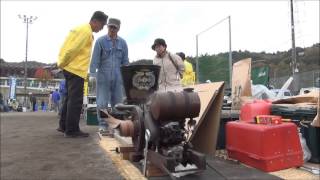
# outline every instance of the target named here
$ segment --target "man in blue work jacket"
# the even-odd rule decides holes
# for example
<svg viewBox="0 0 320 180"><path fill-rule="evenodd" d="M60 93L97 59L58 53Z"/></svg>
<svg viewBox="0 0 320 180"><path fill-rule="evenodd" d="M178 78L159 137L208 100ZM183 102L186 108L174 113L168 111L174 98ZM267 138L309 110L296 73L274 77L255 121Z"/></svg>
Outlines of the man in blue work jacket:
<svg viewBox="0 0 320 180"><path fill-rule="evenodd" d="M60 107L58 115L61 115L62 107L63 104L66 96L67 94L66 80L65 79L61 81L60 80L59 89L60 101L59 105Z"/></svg>
<svg viewBox="0 0 320 180"><path fill-rule="evenodd" d="M108 34L97 39L94 48L91 61L90 68L90 76L96 77L97 93L97 116L99 123L99 132L105 132L108 126L106 122L101 120L100 113L100 109L104 109L108 107L108 104L110 104L112 108L118 103L122 102L123 96L123 92L122 79L120 69L121 66L129 64L128 55L128 49L126 41L118 35L120 27L120 20L114 18L110 18L107 25L108 27Z"/></svg>
<svg viewBox="0 0 320 180"><path fill-rule="evenodd" d="M59 102L60 100L60 96L57 88L52 94L52 101L54 109L55 112L59 112L60 110Z"/></svg>

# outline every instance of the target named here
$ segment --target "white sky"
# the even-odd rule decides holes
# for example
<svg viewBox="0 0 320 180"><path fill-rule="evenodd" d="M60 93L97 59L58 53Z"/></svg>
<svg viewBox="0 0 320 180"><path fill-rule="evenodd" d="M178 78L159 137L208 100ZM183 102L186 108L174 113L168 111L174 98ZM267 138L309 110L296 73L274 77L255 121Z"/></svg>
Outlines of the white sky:
<svg viewBox="0 0 320 180"><path fill-rule="evenodd" d="M196 56L196 35L211 26L230 15L232 32L232 51L247 50L254 52L273 52L291 49L290 6L289 0L277 1L161 1L60 1L5 1L1 0L1 58L9 62L19 62L25 59L26 26L18 16L25 14L31 16L38 16L37 20L29 26L29 41L28 60L49 63L56 62L60 48L70 29L78 25L88 22L94 11L99 10L104 11L108 16L120 19L122 23L119 35L126 40L129 48L129 57L130 61L141 59L153 59L155 52L150 48L155 38L165 38L170 52L184 51L187 56ZM294 1L294 6L296 46L306 47L319 42L319 0L309 1L300 1ZM225 21L199 36L199 54L215 54L229 51L228 27L228 20ZM107 27L95 35L95 39L107 33Z"/></svg>

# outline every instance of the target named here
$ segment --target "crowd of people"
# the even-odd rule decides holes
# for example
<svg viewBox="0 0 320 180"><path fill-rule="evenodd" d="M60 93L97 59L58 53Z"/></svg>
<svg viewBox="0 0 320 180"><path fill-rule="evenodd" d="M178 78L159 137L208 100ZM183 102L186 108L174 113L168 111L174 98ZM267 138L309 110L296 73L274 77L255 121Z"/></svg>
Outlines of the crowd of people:
<svg viewBox="0 0 320 180"><path fill-rule="evenodd" d="M46 98L44 97L37 97L37 95L32 93L32 92L29 93L30 109L33 111L37 111L39 110L53 112L57 112L59 115L61 111L61 104L63 103L63 99L65 95L65 90L64 88L65 80L62 80L60 83L59 89L55 89L55 90L50 92L48 97L46 101Z"/></svg>
<svg viewBox="0 0 320 180"><path fill-rule="evenodd" d="M99 131L102 132L108 130L108 124L100 118L100 110L106 108L114 108L115 104L123 102L124 95L120 68L129 64L128 51L128 47L126 41L117 34L120 30L121 21L116 18L109 18L103 11L95 11L89 22L74 28L70 32L61 48L57 65L63 72L65 79L65 91L59 99L63 99L61 104L54 102L55 92L51 93L54 106L61 109L59 124L57 131L64 133L64 137L89 137L88 133L82 131L79 126L79 121L82 107L84 79L89 79L96 78L97 118L99 122ZM183 86L194 84L194 73L191 65L186 59L184 53L172 53L167 50L167 45L164 39L158 37L150 48L156 52L153 64L161 66L159 78L159 91L168 91L182 89ZM98 38L93 45L93 32L97 33L102 30L106 24L108 29L107 34ZM92 46L94 51L91 52Z"/></svg>

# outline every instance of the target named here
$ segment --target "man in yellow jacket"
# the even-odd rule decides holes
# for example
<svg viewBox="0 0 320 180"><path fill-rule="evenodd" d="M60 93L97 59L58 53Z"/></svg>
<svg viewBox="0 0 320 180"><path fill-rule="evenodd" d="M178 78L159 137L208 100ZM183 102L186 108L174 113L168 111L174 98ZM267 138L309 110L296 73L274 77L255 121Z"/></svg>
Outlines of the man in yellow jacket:
<svg viewBox="0 0 320 180"><path fill-rule="evenodd" d="M62 69L66 80L66 84L67 94L63 103L59 124L58 131L63 132L65 137L88 137L89 134L81 131L79 127L79 121L83 102L83 98L84 80L87 76L90 59L93 40L93 32L98 32L103 29L107 21L108 17L105 13L100 11L96 11L91 18L89 23L79 26L71 30L64 43L60 51L57 66Z"/></svg>
<svg viewBox="0 0 320 180"><path fill-rule="evenodd" d="M191 63L188 62L185 58L185 54L183 52L180 52L176 54L179 55L184 62L185 69L183 73L183 77L181 81L183 86L194 85L195 81L195 72L193 71L193 67Z"/></svg>

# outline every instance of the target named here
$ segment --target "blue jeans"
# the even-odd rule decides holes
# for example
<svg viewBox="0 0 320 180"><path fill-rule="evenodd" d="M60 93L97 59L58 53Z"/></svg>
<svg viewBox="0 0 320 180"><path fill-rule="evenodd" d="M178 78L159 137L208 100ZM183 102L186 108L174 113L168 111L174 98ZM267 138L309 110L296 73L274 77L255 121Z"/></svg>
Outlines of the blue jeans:
<svg viewBox="0 0 320 180"><path fill-rule="evenodd" d="M97 90L97 97L96 95L97 103L97 117L99 124L100 127L108 127L107 123L101 119L100 109L104 109L108 108L108 104L110 104L112 108L117 104L122 102L123 96L123 91L122 80L117 78L113 79L108 76L107 76L102 73L98 73L97 78L96 84Z"/></svg>

